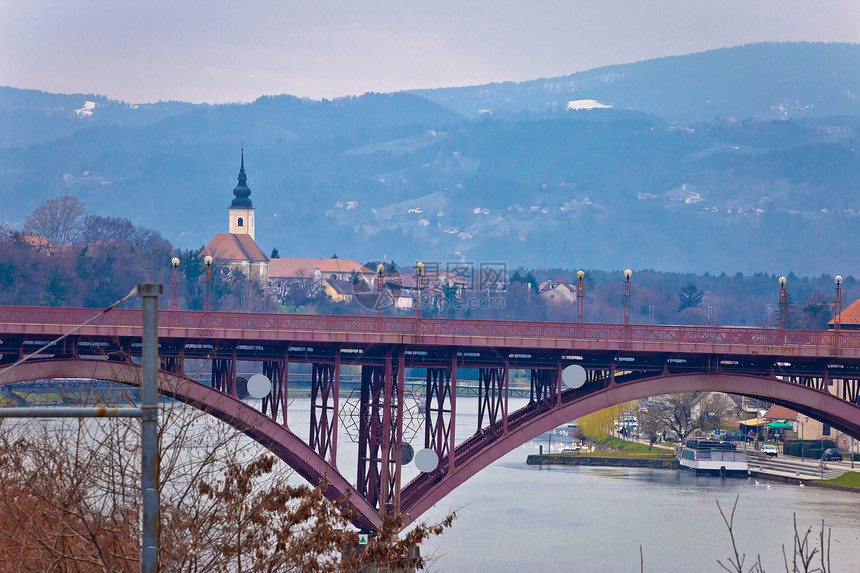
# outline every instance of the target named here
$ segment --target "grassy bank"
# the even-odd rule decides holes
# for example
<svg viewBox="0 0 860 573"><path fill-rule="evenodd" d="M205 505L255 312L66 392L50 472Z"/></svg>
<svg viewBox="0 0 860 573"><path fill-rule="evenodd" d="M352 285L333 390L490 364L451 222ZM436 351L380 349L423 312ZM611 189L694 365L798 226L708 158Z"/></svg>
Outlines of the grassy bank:
<svg viewBox="0 0 860 573"><path fill-rule="evenodd" d="M848 472L836 478L825 480L815 480L818 482L860 489L860 472L855 472Z"/></svg>
<svg viewBox="0 0 860 573"><path fill-rule="evenodd" d="M674 453L670 450L655 448L649 449L648 445L635 442L630 442L606 435L591 438L593 442L621 451L613 452L597 450L592 452L588 452L560 454L552 454L563 456L578 456L601 457L646 459L674 459Z"/></svg>

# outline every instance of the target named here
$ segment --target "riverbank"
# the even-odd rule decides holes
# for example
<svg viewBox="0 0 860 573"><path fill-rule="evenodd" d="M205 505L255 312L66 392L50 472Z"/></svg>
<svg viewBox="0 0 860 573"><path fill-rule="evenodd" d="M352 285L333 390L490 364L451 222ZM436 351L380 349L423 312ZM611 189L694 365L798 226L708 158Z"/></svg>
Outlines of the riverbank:
<svg viewBox="0 0 860 573"><path fill-rule="evenodd" d="M631 457L613 457L555 454L534 454L527 456L526 465L574 465L620 467L666 469L677 469L678 464L676 459L635 458Z"/></svg>
<svg viewBox="0 0 860 573"><path fill-rule="evenodd" d="M679 471L677 459L662 459L631 457L607 456L591 456L576 454L532 454L527 456L526 465L551 465L574 466L645 468L671 470ZM850 472L851 476L842 479L828 480L806 479L764 471L750 470L749 474L752 478L777 482L857 493L860 493L860 488L852 485L844 485L838 482L852 483L860 481L860 473Z"/></svg>

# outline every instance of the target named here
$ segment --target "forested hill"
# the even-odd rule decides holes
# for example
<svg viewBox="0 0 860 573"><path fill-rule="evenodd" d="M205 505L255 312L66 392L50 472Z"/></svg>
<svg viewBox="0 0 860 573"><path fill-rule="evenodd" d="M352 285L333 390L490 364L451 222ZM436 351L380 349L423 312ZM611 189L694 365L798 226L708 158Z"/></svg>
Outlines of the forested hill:
<svg viewBox="0 0 860 573"><path fill-rule="evenodd" d="M860 114L857 87L860 83L860 45L829 43L763 43L599 68L571 75L517 83L509 82L477 86L412 91L471 117L484 113L507 115L525 112L543 114L566 109L570 101L595 100L615 108L636 110L654 114L670 120L710 120L721 117L772 119Z"/></svg>
<svg viewBox="0 0 860 573"><path fill-rule="evenodd" d="M359 260L507 262L508 266L621 269L628 267L687 272L850 274L860 267L860 116L855 95L860 93L860 47L840 44L763 44L605 68L563 79L410 93L380 94L316 101L287 96L264 96L250 104L199 105L177 102L132 105L96 95L69 95L0 88L0 222L21 230L25 217L45 199L69 194L81 200L92 214L126 217L185 248L198 248L224 228L238 169L240 140L245 140L245 163L256 212L257 240L266 253L277 246L282 256L313 257L343 256ZM566 109L568 100L596 100L611 108ZM490 112L471 117L476 107Z"/></svg>

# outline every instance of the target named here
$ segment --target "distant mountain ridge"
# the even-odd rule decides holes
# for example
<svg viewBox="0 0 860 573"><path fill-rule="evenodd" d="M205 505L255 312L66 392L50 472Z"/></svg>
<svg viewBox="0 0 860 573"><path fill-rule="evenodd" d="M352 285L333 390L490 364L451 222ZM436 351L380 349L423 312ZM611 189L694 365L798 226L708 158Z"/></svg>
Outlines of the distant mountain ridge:
<svg viewBox="0 0 860 573"><path fill-rule="evenodd" d="M568 101L593 99L616 108L643 111L671 120L710 120L721 117L752 118L763 120L860 114L860 45L840 43L760 43L604 67L560 77L540 79L518 83L508 82L475 86L411 91L470 117L486 112L506 114L525 112L544 114L566 109Z"/></svg>
<svg viewBox="0 0 860 573"><path fill-rule="evenodd" d="M198 248L223 229L238 170L239 143L244 139L248 183L256 209L257 240L266 253L276 246L283 256L326 257L334 253L357 260L502 261L512 266L661 269L667 271L849 273L860 264L860 130L860 47L851 44L754 44L753 45L611 67L550 80L363 96L317 101L288 96L264 96L249 104L199 105L177 102L131 105L101 96L0 88L0 220L19 230L28 214L45 199L65 195L79 197L93 214L129 217L136 225L154 228L182 247ZM596 100L612 108L567 110L568 100Z"/></svg>

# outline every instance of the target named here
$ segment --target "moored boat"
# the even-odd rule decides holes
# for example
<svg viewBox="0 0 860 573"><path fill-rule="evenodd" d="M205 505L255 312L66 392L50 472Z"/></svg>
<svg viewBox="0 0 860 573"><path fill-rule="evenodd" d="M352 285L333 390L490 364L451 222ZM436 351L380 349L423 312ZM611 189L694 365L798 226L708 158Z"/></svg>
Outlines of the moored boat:
<svg viewBox="0 0 860 573"><path fill-rule="evenodd" d="M746 451L738 450L735 443L700 439L688 439L677 454L679 469L693 472L697 474L706 474L726 476L740 476L745 477L749 475Z"/></svg>

